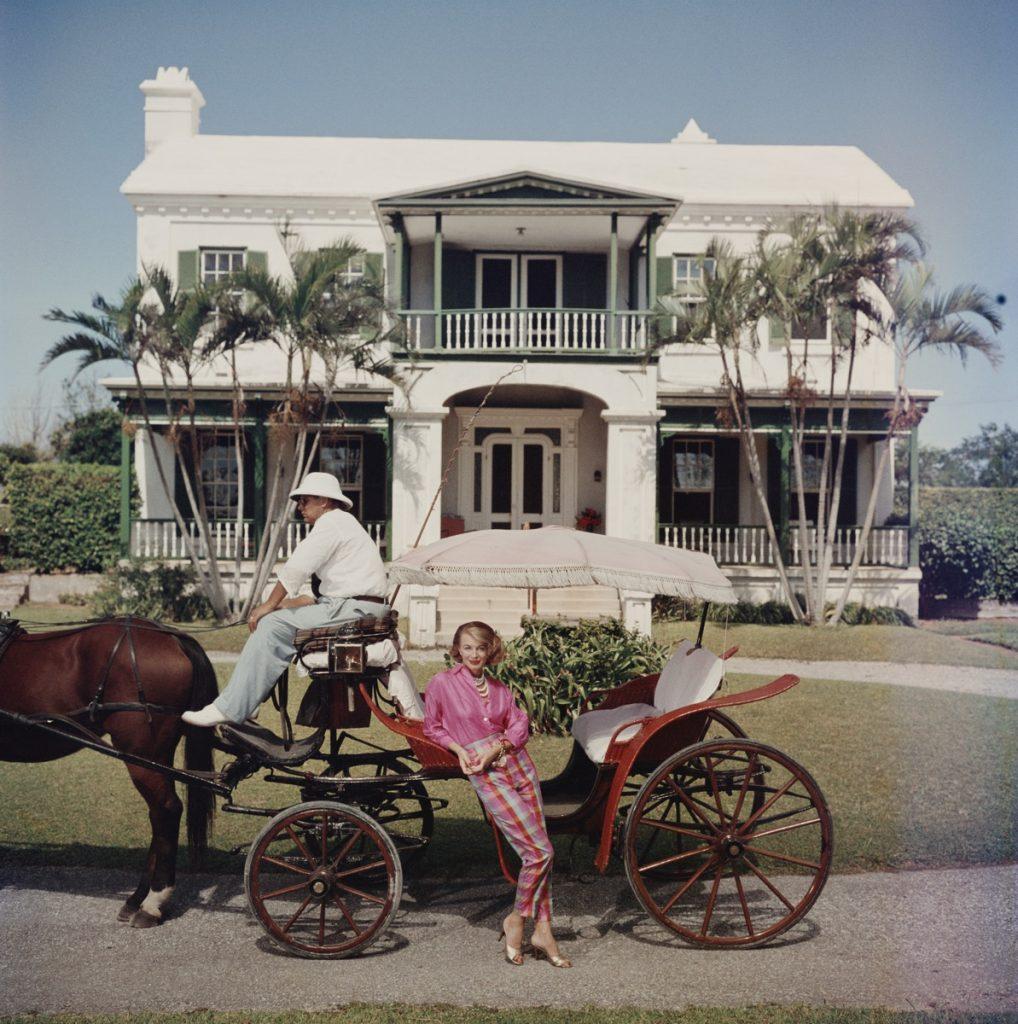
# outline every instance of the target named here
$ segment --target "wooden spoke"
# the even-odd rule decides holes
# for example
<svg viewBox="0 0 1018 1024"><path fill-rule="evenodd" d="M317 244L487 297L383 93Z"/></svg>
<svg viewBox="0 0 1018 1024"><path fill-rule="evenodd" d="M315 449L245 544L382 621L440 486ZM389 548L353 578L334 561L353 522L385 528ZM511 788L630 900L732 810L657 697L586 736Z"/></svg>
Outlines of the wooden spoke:
<svg viewBox="0 0 1018 1024"><path fill-rule="evenodd" d="M749 907L745 895L740 875L737 870L733 870L733 876L735 880L736 886L748 932L751 937L755 934L753 928Z"/></svg>
<svg viewBox="0 0 1018 1024"><path fill-rule="evenodd" d="M638 871L643 872L649 871L663 866L681 861L706 852L711 849L710 845L706 845L693 850L678 854L665 857L651 863L639 866Z"/></svg>
<svg viewBox="0 0 1018 1024"><path fill-rule="evenodd" d="M770 798L747 819L743 826L744 830L750 828L762 814L766 812L777 800L791 789L791 787L799 780L793 775L780 789L774 792Z"/></svg>
<svg viewBox="0 0 1018 1024"><path fill-rule="evenodd" d="M705 757L705 761L708 767L711 791L719 819L722 825L727 825L729 819L726 816L722 807L719 789L715 772L715 766L718 762L712 762L709 757Z"/></svg>
<svg viewBox="0 0 1018 1024"><path fill-rule="evenodd" d="M745 860L743 862L790 911L794 911L794 906L770 881L751 861Z"/></svg>
<svg viewBox="0 0 1018 1024"><path fill-rule="evenodd" d="M755 768L756 762L753 758L751 763L754 767L753 772L747 769L736 803L731 820L734 822L738 821L738 818L744 803L745 797L749 787L749 782L752 774L755 774Z"/></svg>
<svg viewBox="0 0 1018 1024"><path fill-rule="evenodd" d="M359 936L362 932L359 928L340 897L334 891L332 898L339 908L343 916L354 933Z"/></svg>
<svg viewBox="0 0 1018 1024"><path fill-rule="evenodd" d="M328 832L328 815L323 813L321 819L321 858L320 862L323 866L327 862Z"/></svg>
<svg viewBox="0 0 1018 1024"><path fill-rule="evenodd" d="M662 913L667 914L678 900L685 894L700 877L714 863L713 859L704 863L673 895L661 909Z"/></svg>
<svg viewBox="0 0 1018 1024"><path fill-rule="evenodd" d="M380 868L384 869L387 863L383 860L378 860L367 864L345 870L336 874L334 877L339 878Z"/></svg>
<svg viewBox="0 0 1018 1024"><path fill-rule="evenodd" d="M644 819L639 823L648 827L664 830L694 838L702 839L708 834L701 830L694 830L679 826L663 820L651 819Z"/></svg>
<svg viewBox="0 0 1018 1024"><path fill-rule="evenodd" d="M363 891L347 884L337 882L336 884L342 889L347 892L358 896L367 901L384 906L385 900L372 894Z"/></svg>
<svg viewBox="0 0 1018 1024"><path fill-rule="evenodd" d="M331 866L336 869L341 862L347 855L354 844L361 835L361 831L357 828L353 833L344 843L339 852L331 860Z"/></svg>
<svg viewBox="0 0 1018 1024"><path fill-rule="evenodd" d="M720 829L715 826L703 813L693 800L688 797L685 792L678 787L669 778L669 783L673 786L678 797L694 816L698 818L715 834L720 834Z"/></svg>
<svg viewBox="0 0 1018 1024"><path fill-rule="evenodd" d="M302 914L312 901L312 897L310 893L303 901L298 908L287 922L282 929L283 933L288 933L290 929Z"/></svg>
<svg viewBox="0 0 1018 1024"><path fill-rule="evenodd" d="M706 936L709 925L714 909L718 891L723 873L723 865L719 864L715 876L712 886L702 926L699 935Z"/></svg>
<svg viewBox="0 0 1018 1024"><path fill-rule="evenodd" d="M757 855L810 868L814 870L819 870L822 865L804 859L767 850L747 844L744 848L747 852L751 852Z"/></svg>
<svg viewBox="0 0 1018 1024"><path fill-rule="evenodd" d="M298 836L290 824L287 822L286 830L294 844L295 844L310 865L312 869L317 867L318 863L311 855L301 839Z"/></svg>
<svg viewBox="0 0 1018 1024"><path fill-rule="evenodd" d="M286 870L306 876L308 876L312 873L311 870L299 867L277 858L264 854L261 859L265 862L280 868Z"/></svg>
<svg viewBox="0 0 1018 1024"><path fill-rule="evenodd" d="M803 821L794 823L776 828L754 833L751 835L742 837L744 841L749 842L764 837L778 834L794 830L800 828L821 823L819 816Z"/></svg>
<svg viewBox="0 0 1018 1024"><path fill-rule="evenodd" d="M298 891L305 888L307 883L302 881L298 883L275 890L271 892L261 894L261 899L266 900L271 899Z"/></svg>
<svg viewBox="0 0 1018 1024"><path fill-rule="evenodd" d="M326 905L324 901L320 904L319 913L318 936L319 946L324 945L325 935Z"/></svg>

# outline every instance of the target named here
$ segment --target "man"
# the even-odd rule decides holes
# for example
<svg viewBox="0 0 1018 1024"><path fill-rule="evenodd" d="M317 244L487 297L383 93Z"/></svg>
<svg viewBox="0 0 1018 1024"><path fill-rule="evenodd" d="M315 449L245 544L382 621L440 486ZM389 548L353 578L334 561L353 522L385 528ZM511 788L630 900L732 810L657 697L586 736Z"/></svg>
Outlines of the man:
<svg viewBox="0 0 1018 1024"><path fill-rule="evenodd" d="M353 503L343 494L338 479L330 473L309 473L290 496L305 521L313 527L277 573L277 580L267 600L253 610L247 622L251 632L229 682L216 701L197 711L183 712L183 720L190 725L208 727L225 722L238 723L251 716L268 695L295 653L294 638L296 631L388 612L385 570L376 545L348 509ZM313 573L321 580L318 599L299 595L299 590Z"/></svg>

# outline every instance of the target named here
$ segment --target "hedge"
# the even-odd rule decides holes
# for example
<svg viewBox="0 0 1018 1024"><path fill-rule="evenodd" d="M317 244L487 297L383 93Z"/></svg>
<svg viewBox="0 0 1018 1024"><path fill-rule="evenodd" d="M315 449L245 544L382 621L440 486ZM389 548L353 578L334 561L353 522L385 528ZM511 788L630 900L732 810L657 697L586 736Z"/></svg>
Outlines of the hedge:
<svg viewBox="0 0 1018 1024"><path fill-rule="evenodd" d="M990 488L923 488L920 493L919 537L920 543L921 593L924 598L989 599L1012 601L1018 599L1018 489Z"/></svg>
<svg viewBox="0 0 1018 1024"><path fill-rule="evenodd" d="M42 572L66 569L88 572L100 571L115 563L119 555L120 480L118 468L89 464L36 463L10 466L5 494L10 507L9 550L11 557L22 560Z"/></svg>

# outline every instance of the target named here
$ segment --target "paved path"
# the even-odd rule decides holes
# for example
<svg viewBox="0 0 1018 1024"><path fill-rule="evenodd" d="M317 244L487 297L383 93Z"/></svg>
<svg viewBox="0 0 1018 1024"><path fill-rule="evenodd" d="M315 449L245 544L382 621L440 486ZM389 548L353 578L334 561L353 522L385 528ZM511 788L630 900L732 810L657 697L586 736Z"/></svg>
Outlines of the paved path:
<svg viewBox="0 0 1018 1024"><path fill-rule="evenodd" d="M621 877L556 881L556 912L563 945L577 963L573 971L558 971L530 959L521 970L500 962L496 925L509 900L504 882L410 882L392 932L360 958L344 961L307 961L283 955L270 945L247 911L240 876L186 875L178 891L178 915L159 928L140 932L114 922L115 910L135 880L123 872L52 868L0 869L0 1013L166 1011L206 1008L229 1010L329 1009L353 1001L441 1002L463 1005L643 1006L653 1008L795 1002L988 1012L1018 1008L1015 980L1015 900L1018 866L833 877L808 917L774 946L744 951L701 951L684 945L643 916Z"/></svg>
<svg viewBox="0 0 1018 1024"><path fill-rule="evenodd" d="M786 673L793 673L805 679L843 680L925 688L1013 699L1018 699L1018 670L927 664L907 664L888 662L848 661L793 661L789 660L734 657L728 663L729 672L762 675L773 678ZM440 664L441 654L432 651L408 651L408 660ZM239 656L235 653L210 651L209 656L214 663L234 664Z"/></svg>

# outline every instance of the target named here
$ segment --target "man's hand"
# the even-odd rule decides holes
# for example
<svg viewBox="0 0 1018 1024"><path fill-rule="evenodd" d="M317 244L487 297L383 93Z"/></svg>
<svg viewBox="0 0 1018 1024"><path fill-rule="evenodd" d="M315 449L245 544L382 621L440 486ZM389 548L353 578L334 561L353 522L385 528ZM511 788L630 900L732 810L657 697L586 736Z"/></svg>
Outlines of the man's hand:
<svg viewBox="0 0 1018 1024"><path fill-rule="evenodd" d="M268 602L258 606L254 609L249 617L248 622L249 631L253 633L257 627L261 619L275 610L277 608Z"/></svg>

